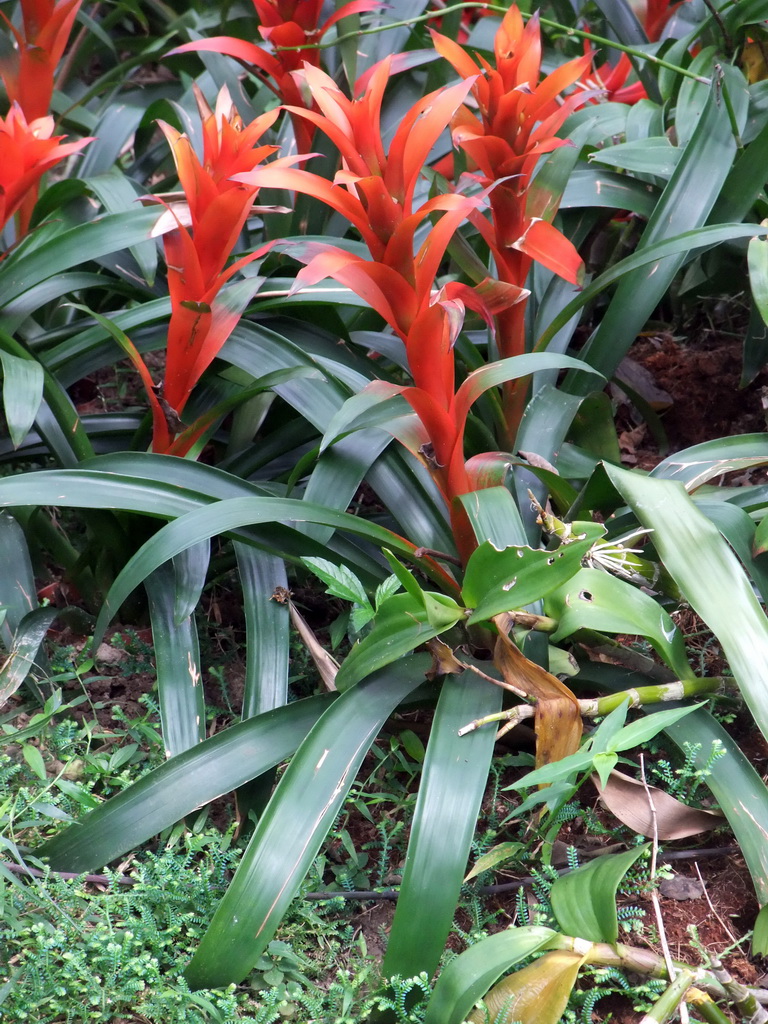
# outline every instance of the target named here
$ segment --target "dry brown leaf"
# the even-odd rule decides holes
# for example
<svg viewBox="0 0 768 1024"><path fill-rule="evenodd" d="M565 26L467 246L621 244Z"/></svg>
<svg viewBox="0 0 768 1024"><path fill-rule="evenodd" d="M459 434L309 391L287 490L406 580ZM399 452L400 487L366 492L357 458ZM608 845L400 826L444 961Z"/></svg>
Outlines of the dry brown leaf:
<svg viewBox="0 0 768 1024"><path fill-rule="evenodd" d="M431 667L425 674L427 679L432 680L436 677L451 674L462 674L465 670L464 665L456 658L452 649L437 637L429 641L426 645L432 656L433 662Z"/></svg>
<svg viewBox="0 0 768 1024"><path fill-rule="evenodd" d="M339 669L339 665L335 660L324 648L317 639L314 633L291 600L287 598L291 620L299 634L315 664L327 691L336 691L335 679Z"/></svg>
<svg viewBox="0 0 768 1024"><path fill-rule="evenodd" d="M646 790L642 783L618 771L612 771L606 787L600 791L600 780L596 774L591 777L600 792L600 800L614 816L637 833L651 838L655 835L653 820ZM690 807L657 787L648 786L656 812L656 823L658 840L671 840L683 838L716 828L724 821L721 812Z"/></svg>
<svg viewBox="0 0 768 1024"><path fill-rule="evenodd" d="M500 632L495 646L494 663L506 682L536 700L535 728L537 737L536 754L536 768L559 760L578 750L582 733L582 721L578 701L570 689L554 676L527 658L504 633Z"/></svg>

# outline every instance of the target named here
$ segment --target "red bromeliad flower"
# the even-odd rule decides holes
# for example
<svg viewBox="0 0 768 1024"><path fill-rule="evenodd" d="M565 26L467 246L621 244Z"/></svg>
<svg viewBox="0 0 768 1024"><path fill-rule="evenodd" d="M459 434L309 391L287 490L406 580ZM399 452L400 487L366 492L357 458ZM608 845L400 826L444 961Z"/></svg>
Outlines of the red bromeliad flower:
<svg viewBox="0 0 768 1024"><path fill-rule="evenodd" d="M638 81L627 83L633 71L631 62L627 53L621 53L615 64L605 63L599 66L595 65L581 77L581 85L595 94L592 102L604 100L632 105L647 96L644 86ZM678 0L672 3L667 0L647 0L644 12L640 19L649 41L658 41L664 28L675 12L686 0ZM585 41L585 53L588 46Z"/></svg>
<svg viewBox="0 0 768 1024"><path fill-rule="evenodd" d="M38 185L45 172L70 155L79 151L92 140L88 138L61 144L65 136L53 136L54 122L53 117L42 117L28 122L18 104L14 103L6 118L0 118L0 231L15 213L20 212L19 235L26 231L31 207L23 218L30 195L34 203Z"/></svg>
<svg viewBox="0 0 768 1024"><path fill-rule="evenodd" d="M66 47L73 24L83 0L21 0L23 31L19 31L1 11L0 16L14 35L17 47L11 59L0 66L0 73L10 101L18 103L29 121L45 116L49 113L54 84L54 74Z"/></svg>
<svg viewBox="0 0 768 1024"><path fill-rule="evenodd" d="M234 175L251 170L279 148L273 145L257 145L278 116L278 110L267 112L244 127L225 88L219 94L215 111L197 94L203 126L204 160L200 161L187 137L161 121L160 126L171 146L184 196L167 201L159 197L147 197L168 207L155 232L163 234L172 309L168 332L165 378L161 388L156 387L138 352L132 356L145 384L153 411L153 448L157 453L186 454L209 425L208 420L176 436L182 429L180 418L192 390L234 329L256 286L251 280L222 291L224 285L242 268L267 252L269 244L226 266L255 200L258 187L231 180ZM269 166L281 168L296 161L297 157L277 159ZM173 218L173 228L168 232L165 218Z"/></svg>
<svg viewBox="0 0 768 1024"><path fill-rule="evenodd" d="M580 79L580 87L588 91L594 104L603 101L623 103L631 106L648 95L641 81L627 82L633 72L631 61L626 53L621 53L616 63L612 66L608 61L600 65L593 64L592 68L584 72ZM585 41L585 52L589 45Z"/></svg>
<svg viewBox="0 0 768 1024"><path fill-rule="evenodd" d="M23 27L20 31L1 10L0 16L15 38L16 48L9 57L0 62L0 74L11 104L19 106L28 124L48 117L54 86L54 74L66 47L72 27L82 0L21 0ZM18 227L20 236L26 232L38 194L39 179L28 189L19 207Z"/></svg>
<svg viewBox="0 0 768 1024"><path fill-rule="evenodd" d="M658 41L661 37L661 33L675 12L686 0L679 0L671 3L667 0L646 0L645 14L641 20L643 24L647 37L651 41Z"/></svg>
<svg viewBox="0 0 768 1024"><path fill-rule="evenodd" d="M487 318L528 294L515 285L488 279L475 288L454 281L436 291L435 282L448 245L460 223L482 206L486 195L470 197L454 193L433 197L415 208L415 189L430 151L473 85L470 80L433 93L418 101L402 118L386 153L379 133L381 104L392 61L387 58L366 79L366 93L351 101L323 71L306 65L303 77L319 110L295 109L291 111L321 129L337 146L344 164L333 183L299 168L276 172L270 164L237 178L253 185L291 189L315 196L346 217L357 228L373 257L369 260L324 243L306 243L294 252L306 265L297 276L296 287L313 284L329 276L350 288L378 312L404 342L414 385L403 388L377 381L366 390L377 397L398 392L405 397L418 417L396 435L427 465L448 502L473 488L464 463L463 438L467 412L480 391L455 387L453 348L468 306ZM467 556L474 544L464 518L455 512L454 530L462 552ZM414 237L427 219L437 214L441 215L417 248Z"/></svg>
<svg viewBox="0 0 768 1024"><path fill-rule="evenodd" d="M584 93L576 93L562 100L561 91L576 82L591 63L591 54L568 62L541 79L541 38L537 15L525 22L516 6L512 6L504 17L494 42L495 60L493 66L480 56L473 60L462 47L446 37L431 32L436 49L470 85L477 112L465 105L457 112L452 125L454 143L465 152L480 182L490 190L491 221L476 213L470 219L486 241L494 257L499 280L523 289L534 260L576 285L580 283L584 265L574 246L550 223L557 210L557 198L544 189L531 189L532 176L541 156L569 143L555 135L571 112L584 103ZM523 301L498 314L498 347L503 358L525 352ZM510 408L510 396L523 390L512 386L506 389L509 442L513 441L520 409Z"/></svg>
<svg viewBox="0 0 768 1024"><path fill-rule="evenodd" d="M185 44L169 52L213 51L233 57L253 69L284 104L302 108L306 106L305 97L293 74L305 65L320 66L320 50L318 46L324 34L342 18L374 10L381 5L381 0L350 0L319 26L323 0L252 0L260 23L260 33L275 49L274 55L254 43L227 36L218 36ZM310 150L314 131L305 120L292 113L292 118L298 153L306 153Z"/></svg>

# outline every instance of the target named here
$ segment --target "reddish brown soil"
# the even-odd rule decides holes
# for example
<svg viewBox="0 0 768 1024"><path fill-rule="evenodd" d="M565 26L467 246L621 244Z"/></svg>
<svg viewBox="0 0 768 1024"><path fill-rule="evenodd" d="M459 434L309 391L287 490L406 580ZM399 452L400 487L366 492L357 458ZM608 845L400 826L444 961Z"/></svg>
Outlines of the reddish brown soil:
<svg viewBox="0 0 768 1024"><path fill-rule="evenodd" d="M657 388L667 393L672 402L666 409L663 402L655 403L672 453L708 440L738 434L766 431L766 415L762 404L763 390L768 384L768 370L764 370L745 388L741 388L742 338L705 332L693 343L674 337L669 331L637 339L628 355L650 373ZM652 432L632 408L626 406L620 412L620 422L624 427L620 442L627 464L649 469L660 460L659 445Z"/></svg>

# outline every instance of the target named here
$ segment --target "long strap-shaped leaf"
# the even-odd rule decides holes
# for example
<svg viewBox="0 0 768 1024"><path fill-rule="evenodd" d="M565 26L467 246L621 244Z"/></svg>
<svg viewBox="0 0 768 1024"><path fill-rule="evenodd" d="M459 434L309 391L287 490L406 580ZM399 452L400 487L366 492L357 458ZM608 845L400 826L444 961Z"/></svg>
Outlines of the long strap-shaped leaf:
<svg viewBox="0 0 768 1024"><path fill-rule="evenodd" d="M653 543L665 567L675 580L692 607L719 639L743 695L761 731L768 737L768 621L737 558L716 527L696 506L680 483L643 477L606 464L609 477L631 507L642 525L653 530Z"/></svg>
<svg viewBox="0 0 768 1024"><path fill-rule="evenodd" d="M156 665L163 738L167 758L178 754L198 744L205 736L205 706L201 676L198 638L194 619L189 614L180 621L176 621L175 612L178 602L179 583L175 566L170 563L159 567L145 579L145 587L148 597ZM192 550L201 551L199 546Z"/></svg>
<svg viewBox="0 0 768 1024"><path fill-rule="evenodd" d="M481 741L468 746L456 735L468 716L492 714L501 707L502 689L467 673L445 679L432 726L407 853L402 886L383 969L386 976L412 977L425 970L430 977L437 968L453 919L488 774L495 741L495 730L477 730L473 735Z"/></svg>
<svg viewBox="0 0 768 1024"><path fill-rule="evenodd" d="M105 215L88 222L64 230L47 240L45 246L33 250L29 247L23 248L5 261L0 270L0 307L8 304L40 281L82 264L84 259L94 259L149 240L151 231L159 218L157 209L140 209L122 213Z"/></svg>
<svg viewBox="0 0 768 1024"><path fill-rule="evenodd" d="M171 759L91 812L35 852L57 870L85 872L99 868L145 842L192 811L229 792L282 761L293 753L322 713L334 699L331 694L301 700L236 725Z"/></svg>
<svg viewBox="0 0 768 1024"><path fill-rule="evenodd" d="M318 722L294 756L261 819L232 882L185 974L192 988L215 987L241 981L265 949L319 849L350 788L360 764L387 717L404 698L423 681L430 657L422 655L402 660L397 667L382 670L339 697Z"/></svg>
<svg viewBox="0 0 768 1024"><path fill-rule="evenodd" d="M242 714L244 720L283 705L287 702L289 661L289 614L287 605L274 598L280 594L279 587L287 591L288 583L283 559L236 541L234 546L243 596L243 608L246 632L246 659ZM263 812L272 790L275 772L271 771L238 789L236 796L238 818L241 823L247 821L251 812L256 818Z"/></svg>
<svg viewBox="0 0 768 1024"><path fill-rule="evenodd" d="M639 244L638 253L654 244L705 223L729 171L737 150L727 107L718 90L722 83L714 83L708 102L667 186L660 199ZM686 254L682 253L624 275L598 328L580 353L580 357L607 376L611 376L683 263ZM747 96L743 78L734 69L725 68L724 88L728 88L739 126L743 128ZM579 374L572 374L568 389L583 394L593 387L593 382Z"/></svg>
<svg viewBox="0 0 768 1024"><path fill-rule="evenodd" d="M111 460L93 459L104 471L88 470L44 471L0 481L0 507L37 504L81 508L114 508L167 518L174 518L190 511L218 510L211 518L212 524L218 512L223 511L223 502L214 502L216 493L189 492L183 488L184 474L179 474L175 465L188 462L182 459L167 457L167 480L160 476L144 477L121 476L108 468ZM284 521L321 523L351 532L380 547L382 543L400 554L410 555L416 547L389 531L355 516L294 499L259 497L236 499L263 503L259 512L256 507L238 532L242 538L283 556L297 559L309 555L327 557L329 548L284 525ZM424 571L445 581L449 578L439 572L435 565L425 561ZM371 582L369 558L358 573L365 582ZM201 541L226 529L204 531L197 539ZM195 541L190 538L167 557L172 557ZM269 524L269 529L260 529L257 524ZM248 493L244 486L239 493Z"/></svg>
<svg viewBox="0 0 768 1024"><path fill-rule="evenodd" d="M243 700L242 717L246 719L284 704L287 698L289 618L287 606L272 598L279 587L287 589L286 567L281 559L236 541L234 546L242 588L246 629L246 674Z"/></svg>
<svg viewBox="0 0 768 1024"><path fill-rule="evenodd" d="M768 788L735 742L720 724L706 710L697 710L664 730L685 753L693 757L696 767L707 772L705 780L728 821L751 875L758 901L762 906L768 903ZM720 743L727 753L709 765L708 761L715 741Z"/></svg>

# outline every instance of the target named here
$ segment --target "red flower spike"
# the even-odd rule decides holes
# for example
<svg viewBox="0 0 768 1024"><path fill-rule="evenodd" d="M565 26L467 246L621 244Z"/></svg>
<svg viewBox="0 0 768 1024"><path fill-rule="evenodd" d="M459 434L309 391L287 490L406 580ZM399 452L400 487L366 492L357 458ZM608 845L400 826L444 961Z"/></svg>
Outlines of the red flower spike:
<svg viewBox="0 0 768 1024"><path fill-rule="evenodd" d="M18 104L14 103L5 119L0 118L0 230L17 211L21 211L30 197L33 207L39 182L46 171L70 155L79 151L93 139L88 138L62 144L63 136L53 136L54 122L53 117L43 117L28 122ZM31 206L19 227L19 234L23 234L27 228Z"/></svg>
<svg viewBox="0 0 768 1024"><path fill-rule="evenodd" d="M658 41L664 28L675 12L686 0L679 0L670 4L668 0L646 0L646 11L642 21L649 41Z"/></svg>
<svg viewBox="0 0 768 1024"><path fill-rule="evenodd" d="M535 15L526 22L514 4L506 13L494 40L494 65L479 56L474 60L459 44L433 31L434 47L471 86L477 112L464 105L452 120L453 143L464 151L476 178L489 190L490 220L475 211L468 216L492 250L499 279L522 292L534 259L576 285L581 279L582 261L572 244L550 223L557 211L559 198L534 188L528 196L536 166L542 156L568 143L556 136L567 117L587 100L582 91L562 99L562 92L580 79L591 65L592 54L564 63L542 79L539 18ZM498 312L497 339L500 356L509 357L525 352L524 300ZM510 445L514 443L520 403L511 399L524 385L504 385L506 413Z"/></svg>
<svg viewBox="0 0 768 1024"><path fill-rule="evenodd" d="M257 286L256 280L247 280L222 291L229 279L247 264L264 256L272 242L226 266L255 201L259 186L233 180L234 175L252 172L262 161L276 152L278 146L258 144L278 116L277 109L264 114L244 126L225 87L220 92L213 111L198 91L197 98L202 122L203 156L201 161L187 136L160 122L173 154L185 199L184 203L150 196L146 200L163 203L174 226L169 232L163 218L155 231L163 234L172 311L167 336L165 379L160 396L150 396L153 410L153 450L186 455L205 428L194 424L179 436L178 420L192 391L233 330ZM300 156L273 160L270 166L284 174ZM146 386L148 374L141 373Z"/></svg>
<svg viewBox="0 0 768 1024"><path fill-rule="evenodd" d="M291 76L306 65L320 67L320 43L325 33L341 19L348 16L372 11L381 6L381 0L350 0L337 10L320 26L319 21L323 5L322 0L253 0L255 11L260 23L260 35L275 49L273 54L252 43L232 37L218 36L185 44L172 50L169 54L203 51L215 52L232 57L254 68L264 76L267 84L287 108L305 109L303 92ZM290 109L298 153L309 153L314 132L307 121L298 116L294 109Z"/></svg>
<svg viewBox="0 0 768 1024"><path fill-rule="evenodd" d="M468 408L455 407L454 345L464 322L465 307L473 308L491 325L494 314L523 299L528 293L510 282L486 281L476 288L453 281L438 291L434 285L449 244L461 222L479 215L491 188L473 196L452 193L435 196L414 210L414 196L424 161L478 80L476 65L470 78L420 99L404 114L386 154L380 136L380 107L392 60L387 58L366 77L366 92L350 100L321 69L306 65L301 76L313 95L318 110L292 108L290 112L320 128L336 145L344 163L333 184L305 170L275 172L271 164L237 176L237 180L252 186L290 188L318 198L342 214L358 229L372 256L368 260L323 243L305 242L294 246L294 256L306 264L296 277L296 289L330 277L350 288L380 314L404 342L414 385L405 388L374 381L367 392L376 396L401 393L415 413L417 425L410 418L394 427L397 435L427 466L450 507L455 497L472 489L464 467L463 438ZM452 512L458 546L466 558L475 544L464 516ZM436 214L440 214L416 250L416 233Z"/></svg>
<svg viewBox="0 0 768 1024"><path fill-rule="evenodd" d="M82 0L21 0L23 31L19 31L1 11L0 16L15 37L17 50L0 68L0 74L10 101L18 103L28 121L46 116L49 112L54 85L54 75L65 49Z"/></svg>

